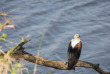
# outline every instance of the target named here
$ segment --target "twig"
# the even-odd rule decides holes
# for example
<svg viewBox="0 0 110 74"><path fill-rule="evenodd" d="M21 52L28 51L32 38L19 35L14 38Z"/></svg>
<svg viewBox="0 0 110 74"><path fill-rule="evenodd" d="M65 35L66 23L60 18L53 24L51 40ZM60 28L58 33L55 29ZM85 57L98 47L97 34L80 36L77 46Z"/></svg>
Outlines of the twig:
<svg viewBox="0 0 110 74"><path fill-rule="evenodd" d="M3 25L0 25L0 31L1 31L6 28L11 28L15 29L15 28L14 24L10 25L8 25L12 23L10 22L14 21L9 19L11 18L8 18Z"/></svg>
<svg viewBox="0 0 110 74"><path fill-rule="evenodd" d="M17 45L18 44L11 41L9 41L4 38L0 38L0 39L9 43Z"/></svg>

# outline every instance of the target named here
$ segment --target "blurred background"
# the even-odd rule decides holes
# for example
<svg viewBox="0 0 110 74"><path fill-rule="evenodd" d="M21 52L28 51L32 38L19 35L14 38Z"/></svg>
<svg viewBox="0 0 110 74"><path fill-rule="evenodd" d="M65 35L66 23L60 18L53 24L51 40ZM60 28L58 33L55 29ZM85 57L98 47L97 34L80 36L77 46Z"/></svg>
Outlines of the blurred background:
<svg viewBox="0 0 110 74"><path fill-rule="evenodd" d="M27 0L0 0L0 11L3 11L8 12L12 10L17 9L14 11L9 13L9 15L12 15L13 22L15 25L16 29L14 30L9 28L2 31L3 33L7 33L8 35L8 40L11 41L18 43L21 41L21 36L25 37L28 35L30 35L29 39L31 39L31 41L24 45L26 47L26 51L32 54L37 55L37 52L38 48L43 32L43 30L46 30L42 46L40 50L40 57L42 57L56 61L67 61L67 53L68 45L70 41L74 36L74 34L80 34L80 38L82 41L82 50L80 60L89 62L94 63L99 63L101 68L107 71L110 71L110 39L109 41L110 35L110 0ZM53 74L98 74L95 70L87 68L79 67L77 67L75 71L63 70L59 70L48 67L38 65L37 70L38 68L38 74L48 74L48 72L53 71ZM26 61L23 61L24 65L29 69L29 74L33 73L34 67L35 64L30 63ZM11 47L16 46L8 43L0 42L0 45L3 46L3 52L9 49L5 47ZM25 70L24 73L26 73Z"/></svg>

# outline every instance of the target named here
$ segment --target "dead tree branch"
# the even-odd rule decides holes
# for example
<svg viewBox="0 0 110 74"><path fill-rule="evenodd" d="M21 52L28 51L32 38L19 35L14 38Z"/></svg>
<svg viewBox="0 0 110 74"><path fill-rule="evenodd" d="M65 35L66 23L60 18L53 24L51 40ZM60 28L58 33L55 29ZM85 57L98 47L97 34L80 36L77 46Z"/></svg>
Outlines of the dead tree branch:
<svg viewBox="0 0 110 74"><path fill-rule="evenodd" d="M36 56L25 51L20 52L22 51L18 52L14 52L11 56L11 57L18 59L20 58L28 61L34 63L36 63L36 58L38 60L37 64L48 67L51 67L56 69L67 70L71 70L67 68L69 67L68 66L67 62L58 61L54 61L44 58ZM75 67L82 67L91 68L97 71L98 73L103 74L110 74L110 72L105 71L100 68L99 65L100 64L93 64L88 62L82 61L79 60L77 64L76 63ZM21 50L23 45L27 42L31 40L26 40L28 41L24 40L26 41L22 42L14 47L14 50L18 49L16 50Z"/></svg>

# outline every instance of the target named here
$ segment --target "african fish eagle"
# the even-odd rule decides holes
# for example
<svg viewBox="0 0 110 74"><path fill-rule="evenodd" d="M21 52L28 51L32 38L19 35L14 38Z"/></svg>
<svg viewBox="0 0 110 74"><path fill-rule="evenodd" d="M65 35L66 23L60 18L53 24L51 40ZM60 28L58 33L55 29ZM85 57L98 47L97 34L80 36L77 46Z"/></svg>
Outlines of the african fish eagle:
<svg viewBox="0 0 110 74"><path fill-rule="evenodd" d="M72 69L76 69L74 67L78 61L80 56L82 45L82 43L80 39L79 40L80 35L79 34L75 34L74 37L70 42L68 46L68 68L70 69L74 68Z"/></svg>

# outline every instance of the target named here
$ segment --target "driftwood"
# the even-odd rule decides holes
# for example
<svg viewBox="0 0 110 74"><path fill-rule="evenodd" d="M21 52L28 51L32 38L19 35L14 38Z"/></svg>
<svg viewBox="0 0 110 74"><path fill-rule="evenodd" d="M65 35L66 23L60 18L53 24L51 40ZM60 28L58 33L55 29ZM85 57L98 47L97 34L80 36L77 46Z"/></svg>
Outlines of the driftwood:
<svg viewBox="0 0 110 74"><path fill-rule="evenodd" d="M66 70L74 70L72 69L68 69L68 65L67 62L59 61L54 61L44 58L36 56L27 52L23 50L25 48L21 47L27 42L31 40L24 40L24 42L22 42L14 47L13 49L15 50L14 53L11 54L11 57L18 59L20 58L28 61L34 63L36 63L43 66L50 67L57 69ZM110 72L105 71L100 68L99 65L100 64L93 64L88 62L82 61L79 60L77 64L76 63L75 67L82 67L91 68L97 71L98 73L103 74L110 74ZM36 61L37 58L37 63Z"/></svg>

